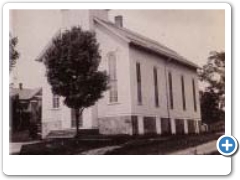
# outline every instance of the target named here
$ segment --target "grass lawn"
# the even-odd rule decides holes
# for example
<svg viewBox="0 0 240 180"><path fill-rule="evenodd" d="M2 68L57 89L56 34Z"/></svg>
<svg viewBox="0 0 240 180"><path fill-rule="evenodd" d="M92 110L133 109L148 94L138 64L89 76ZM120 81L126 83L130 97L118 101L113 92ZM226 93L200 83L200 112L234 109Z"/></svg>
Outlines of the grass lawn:
<svg viewBox="0 0 240 180"><path fill-rule="evenodd" d="M211 134L202 134L200 135L184 135L172 136L164 137L155 135L149 136L105 136L101 135L89 136L83 136L77 139L72 138L56 139L43 140L42 142L36 144L24 145L21 150L20 154L23 155L71 155L78 154L85 151L93 149L102 147L109 146L121 145L122 147L118 149L112 150L106 154L113 155L142 155L153 154L151 155L160 154L164 154L194 146L213 140L217 139L221 135Z"/></svg>
<svg viewBox="0 0 240 180"><path fill-rule="evenodd" d="M83 135L77 139L75 138L60 138L43 140L39 143L26 145L23 145L21 151L20 150L20 155L73 155L81 153L81 152L96 148L107 146L117 145L125 143L129 136L118 136L114 137L97 135L91 136L87 135Z"/></svg>

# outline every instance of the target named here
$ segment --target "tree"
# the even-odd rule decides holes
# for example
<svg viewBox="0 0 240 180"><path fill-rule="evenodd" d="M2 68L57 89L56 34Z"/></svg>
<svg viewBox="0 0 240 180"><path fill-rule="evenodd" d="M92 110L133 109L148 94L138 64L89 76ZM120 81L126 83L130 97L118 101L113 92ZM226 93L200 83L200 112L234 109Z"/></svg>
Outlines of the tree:
<svg viewBox="0 0 240 180"><path fill-rule="evenodd" d="M16 62L16 61L19 57L19 53L16 49L16 46L18 42L18 38L16 37L11 37L10 35L9 44L9 57L10 55L9 60L9 70L11 71L14 66L15 66Z"/></svg>
<svg viewBox="0 0 240 180"><path fill-rule="evenodd" d="M212 91L206 92L200 91L200 98L202 119L204 123L209 124L214 123L219 121L224 120L224 112L223 110L219 108L219 98L217 94Z"/></svg>
<svg viewBox="0 0 240 180"><path fill-rule="evenodd" d="M93 105L94 105L97 100L101 98L104 91L108 89L108 77L105 71L98 71L99 66L101 58L99 51L99 45L95 37L95 33L88 31L84 31L79 27L74 27L70 30L67 30L60 34L55 38L53 40L52 45L48 49L45 54L44 59L44 63L47 69L46 73L49 84L50 83L52 91L55 94L64 97L64 103L70 108L75 109L76 123L76 136L80 135L79 134L79 117L81 116L84 109Z"/></svg>
<svg viewBox="0 0 240 180"><path fill-rule="evenodd" d="M204 67L200 69L199 74L200 81L204 82L206 85L204 92L200 92L201 102L202 117L204 121L209 122L207 123L212 122L223 119L225 104L225 52L217 52L215 51L210 53L207 64L203 66Z"/></svg>

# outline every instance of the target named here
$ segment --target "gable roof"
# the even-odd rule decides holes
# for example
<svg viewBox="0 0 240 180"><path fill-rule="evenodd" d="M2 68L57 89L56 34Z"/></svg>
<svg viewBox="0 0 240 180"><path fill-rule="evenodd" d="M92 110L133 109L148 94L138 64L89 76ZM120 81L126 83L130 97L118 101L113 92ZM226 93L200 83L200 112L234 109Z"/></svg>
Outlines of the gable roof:
<svg viewBox="0 0 240 180"><path fill-rule="evenodd" d="M194 68L199 68L197 67L199 66L183 57L175 51L163 45L158 42L151 39L143 36L137 33L123 27L120 27L111 22L100 19L96 17L93 19L98 23L102 25L113 33L129 43L130 44L134 45L139 46L146 49L154 52L162 56L165 56L177 62Z"/></svg>
<svg viewBox="0 0 240 180"><path fill-rule="evenodd" d="M21 89L17 88L11 88L10 91L10 97L12 97L18 95L20 100L29 100L33 98L35 96L40 92L41 92L42 89L41 88L31 89L25 88Z"/></svg>
<svg viewBox="0 0 240 180"><path fill-rule="evenodd" d="M183 57L175 51L160 43L130 30L123 27L120 27L109 21L107 21L94 17L94 21L100 24L106 28L117 36L124 40L131 45L134 45L145 49L156 53L159 55L164 56L172 60L174 60L178 63L197 69L199 66ZM38 61L43 61L44 55L46 51L52 44L52 39L53 39L58 36L62 32L61 29L54 34L52 38L46 45L35 60Z"/></svg>

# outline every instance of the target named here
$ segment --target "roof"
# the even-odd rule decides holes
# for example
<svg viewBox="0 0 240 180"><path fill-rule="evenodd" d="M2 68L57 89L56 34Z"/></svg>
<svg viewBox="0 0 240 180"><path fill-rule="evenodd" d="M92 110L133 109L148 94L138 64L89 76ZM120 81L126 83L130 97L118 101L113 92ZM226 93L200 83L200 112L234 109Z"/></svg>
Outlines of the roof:
<svg viewBox="0 0 240 180"><path fill-rule="evenodd" d="M125 40L129 43L133 45L139 46L146 49L154 52L160 55L165 56L180 63L194 68L198 68L198 65L188 60L179 54L175 51L171 49L166 46L161 44L158 42L143 36L137 33L127 29L123 27L120 27L111 22L100 19L95 17L94 20L110 30L112 32L119 36L121 38Z"/></svg>
<svg viewBox="0 0 240 180"><path fill-rule="evenodd" d="M127 29L123 27L120 27L109 21L107 21L94 17L95 22L97 22L102 25L113 33L129 43L130 45L134 45L145 49L156 53L162 56L166 56L169 60L175 60L175 61L184 65L189 66L193 68L198 68L199 66L192 62L188 60L175 51L160 43L137 33ZM52 44L52 39L53 39L58 36L61 32L61 30L58 30L53 36L53 37L43 49L35 60L38 61L43 61L44 55L46 51Z"/></svg>
<svg viewBox="0 0 240 180"><path fill-rule="evenodd" d="M23 88L22 90L18 88L11 88L10 91L10 96L12 97L18 95L20 100L29 100L33 98L35 96L40 92L41 92L42 89L41 88L37 88L33 89Z"/></svg>

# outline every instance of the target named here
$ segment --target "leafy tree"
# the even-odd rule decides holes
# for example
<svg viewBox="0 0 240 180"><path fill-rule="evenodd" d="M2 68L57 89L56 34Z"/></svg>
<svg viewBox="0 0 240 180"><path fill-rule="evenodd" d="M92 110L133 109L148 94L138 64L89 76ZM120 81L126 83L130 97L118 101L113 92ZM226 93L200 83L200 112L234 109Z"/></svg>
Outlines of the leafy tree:
<svg viewBox="0 0 240 180"><path fill-rule="evenodd" d="M212 122L219 120L222 120L224 116L225 100L225 52L217 52L215 51L210 53L207 64L203 66L204 67L200 69L199 74L200 80L206 84L204 91L200 93L201 101L202 116L203 120L209 123Z"/></svg>
<svg viewBox="0 0 240 180"><path fill-rule="evenodd" d="M218 95L211 90L212 91L206 92L200 91L201 107L201 109L202 119L204 123L209 124L214 123L218 121L224 120L224 115L225 115L223 110L219 108L219 99Z"/></svg>
<svg viewBox="0 0 240 180"><path fill-rule="evenodd" d="M99 52L99 45L95 37L95 33L88 31L84 31L79 27L74 27L70 30L67 30L60 34L55 38L53 40L52 45L48 49L44 57L44 62L47 70L46 73L49 84L50 83L52 91L55 94L64 97L64 103L70 108L75 109L76 123L76 136L80 135L79 134L79 117L81 116L84 109L93 105L94 105L97 100L101 98L104 91L108 89L108 77L105 71L98 71L99 64L101 59Z"/></svg>
<svg viewBox="0 0 240 180"><path fill-rule="evenodd" d="M14 66L15 66L16 62L16 61L19 57L19 53L16 49L16 46L18 42L18 38L16 37L11 37L10 35L9 44L9 52L10 50L9 54L10 58L9 56L9 70L11 71Z"/></svg>

